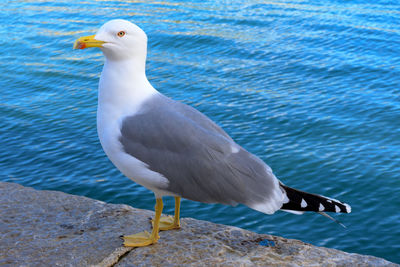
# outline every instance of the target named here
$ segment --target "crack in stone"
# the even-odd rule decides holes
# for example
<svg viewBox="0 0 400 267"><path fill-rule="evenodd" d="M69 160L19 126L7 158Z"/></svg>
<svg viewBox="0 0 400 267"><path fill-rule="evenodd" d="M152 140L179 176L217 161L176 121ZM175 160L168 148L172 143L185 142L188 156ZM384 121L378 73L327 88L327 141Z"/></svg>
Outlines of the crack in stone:
<svg viewBox="0 0 400 267"><path fill-rule="evenodd" d="M95 265L91 265L90 267L111 267L118 263L122 257L126 255L126 254L134 249L133 247L118 247L109 255L105 258L99 263Z"/></svg>

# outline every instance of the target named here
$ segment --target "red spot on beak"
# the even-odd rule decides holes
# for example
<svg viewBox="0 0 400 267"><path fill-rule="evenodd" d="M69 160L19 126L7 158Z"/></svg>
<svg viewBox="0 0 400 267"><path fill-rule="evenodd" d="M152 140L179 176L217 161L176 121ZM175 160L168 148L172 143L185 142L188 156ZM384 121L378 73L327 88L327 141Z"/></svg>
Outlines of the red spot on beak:
<svg viewBox="0 0 400 267"><path fill-rule="evenodd" d="M73 46L73 49L83 49L87 47L86 44L77 40L77 42L76 40Z"/></svg>
<svg viewBox="0 0 400 267"><path fill-rule="evenodd" d="M78 45L78 49L85 49L86 48L86 44L84 43L79 42Z"/></svg>

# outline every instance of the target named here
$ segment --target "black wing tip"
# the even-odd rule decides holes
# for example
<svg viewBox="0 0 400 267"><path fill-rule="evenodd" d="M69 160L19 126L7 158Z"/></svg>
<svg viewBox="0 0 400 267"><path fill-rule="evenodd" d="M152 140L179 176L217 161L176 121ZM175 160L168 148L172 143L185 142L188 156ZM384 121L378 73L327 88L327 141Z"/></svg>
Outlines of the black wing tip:
<svg viewBox="0 0 400 267"><path fill-rule="evenodd" d="M298 211L305 212L303 211L323 212L347 213L351 213L351 206L338 200L320 195L314 194L291 188L281 184L281 186L285 191L290 202L284 204L280 209Z"/></svg>
<svg viewBox="0 0 400 267"><path fill-rule="evenodd" d="M330 210L326 210L325 211L339 213L351 213L352 210L350 205L346 203L344 203L338 200L323 196L320 196L325 199L325 201L334 207L334 211L332 208ZM318 210L320 211L324 211L324 210Z"/></svg>

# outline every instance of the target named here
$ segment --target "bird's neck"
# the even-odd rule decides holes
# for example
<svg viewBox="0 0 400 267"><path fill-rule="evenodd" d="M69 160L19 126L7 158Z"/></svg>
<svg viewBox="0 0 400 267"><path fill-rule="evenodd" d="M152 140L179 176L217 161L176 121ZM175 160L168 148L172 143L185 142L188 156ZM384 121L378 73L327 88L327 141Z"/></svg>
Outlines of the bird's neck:
<svg viewBox="0 0 400 267"><path fill-rule="evenodd" d="M145 63L132 60L116 61L106 60L100 79L99 86L99 108L114 110L116 109L121 110L132 109L131 111L138 109L143 102L157 92L147 79L145 71Z"/></svg>

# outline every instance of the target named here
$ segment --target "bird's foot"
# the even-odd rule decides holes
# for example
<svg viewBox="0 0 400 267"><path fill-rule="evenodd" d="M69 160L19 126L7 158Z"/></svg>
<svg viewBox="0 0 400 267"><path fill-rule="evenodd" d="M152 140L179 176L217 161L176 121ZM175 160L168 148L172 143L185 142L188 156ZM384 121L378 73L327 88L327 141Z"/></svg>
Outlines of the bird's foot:
<svg viewBox="0 0 400 267"><path fill-rule="evenodd" d="M176 222L173 216L164 216L160 218L159 226L159 230L163 230L163 231L167 230L178 229L180 228L180 223L178 219ZM153 219L152 221L151 220L152 224L154 227Z"/></svg>
<svg viewBox="0 0 400 267"><path fill-rule="evenodd" d="M159 238L159 235L153 235L146 231L131 235L123 236L124 243L123 243L125 247L141 247L148 246L157 242Z"/></svg>

